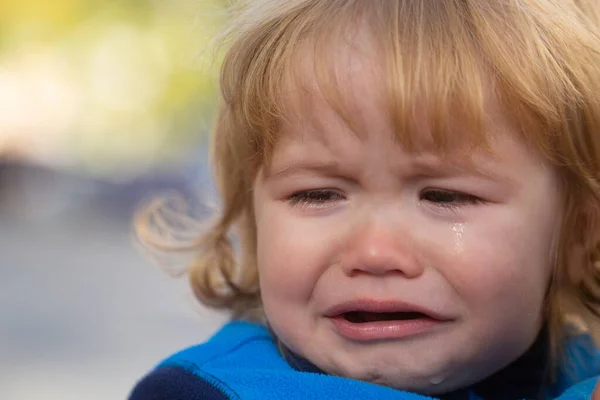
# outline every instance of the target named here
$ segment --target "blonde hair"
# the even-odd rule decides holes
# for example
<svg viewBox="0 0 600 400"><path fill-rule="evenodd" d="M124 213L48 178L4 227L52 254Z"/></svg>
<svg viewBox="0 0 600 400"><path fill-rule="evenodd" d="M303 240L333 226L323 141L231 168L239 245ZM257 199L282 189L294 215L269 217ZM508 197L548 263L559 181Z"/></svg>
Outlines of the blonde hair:
<svg viewBox="0 0 600 400"><path fill-rule="evenodd" d="M552 163L561 174L564 191L564 219L545 311L553 342L559 341L567 315L575 314L589 324L600 317L600 284L598 235L600 210L600 36L597 23L600 7L597 0L259 0L240 3L231 28L224 34L229 46L221 70L221 101L212 136L212 164L222 204L210 228L187 244L165 246L148 234L153 212L142 214L137 222L142 240L167 251L196 250L196 256L188 271L193 291L202 302L213 307L231 310L235 318L262 318L255 251L256 245L252 198L252 184L259 168L268 162L278 139L278 123L292 111L282 99L287 89L297 86L299 52L312 51L316 81L329 103L351 124L353 120L344 105L343 86L336 84L336 61L329 51L361 27L367 31L381 70L382 86L401 146L414 151L419 145L413 118L417 96L420 108L428 111L435 147L443 153L460 136L461 142L486 147L485 96L490 93L497 97L518 128L523 139ZM585 250L587 262L571 263L576 246ZM467 129L458 133L445 130L457 117ZM240 249L236 253L230 235L235 228Z"/></svg>

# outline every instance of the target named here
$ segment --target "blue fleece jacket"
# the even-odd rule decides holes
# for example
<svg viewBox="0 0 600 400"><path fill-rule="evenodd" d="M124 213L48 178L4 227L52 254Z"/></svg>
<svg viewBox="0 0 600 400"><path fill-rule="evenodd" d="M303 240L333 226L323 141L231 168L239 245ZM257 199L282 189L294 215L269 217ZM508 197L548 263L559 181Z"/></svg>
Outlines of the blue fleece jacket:
<svg viewBox="0 0 600 400"><path fill-rule="evenodd" d="M360 381L313 372L300 371L284 359L268 329L264 326L245 322L230 322L206 343L186 349L168 358L139 382L131 393L129 400L217 400L236 399L253 400L276 399L292 400L309 399L334 399L423 400L431 398ZM572 337L566 349L569 361L561 373L554 387L547 391L547 398L557 398L561 400L589 400L600 373L600 354L587 335ZM472 391L466 389L465 396L449 396L452 398L483 399Z"/></svg>

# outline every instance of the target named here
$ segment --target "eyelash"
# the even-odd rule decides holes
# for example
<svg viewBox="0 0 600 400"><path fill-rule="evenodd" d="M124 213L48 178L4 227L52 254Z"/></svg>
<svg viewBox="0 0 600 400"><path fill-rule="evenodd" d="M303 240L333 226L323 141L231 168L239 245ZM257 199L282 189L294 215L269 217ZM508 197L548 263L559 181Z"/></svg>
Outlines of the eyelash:
<svg viewBox="0 0 600 400"><path fill-rule="evenodd" d="M420 200L429 202L438 207L454 210L466 205L476 205L484 203L483 199L472 195L460 192L440 189L427 189L422 192L420 196ZM329 189L317 189L311 190L300 191L293 194L287 199L290 205L304 207L319 207L334 201L345 200L344 196L333 190Z"/></svg>
<svg viewBox="0 0 600 400"><path fill-rule="evenodd" d="M484 203L484 200L478 197L468 194L460 192L440 189L429 189L422 192L419 199L435 204L438 207L452 209L456 209L462 206L469 205L476 205Z"/></svg>
<svg viewBox="0 0 600 400"><path fill-rule="evenodd" d="M326 189L318 189L314 190L299 191L293 194L288 198L288 202L293 206L299 206L318 207L323 205L326 203L334 201L342 200L345 198L340 194L334 190Z"/></svg>

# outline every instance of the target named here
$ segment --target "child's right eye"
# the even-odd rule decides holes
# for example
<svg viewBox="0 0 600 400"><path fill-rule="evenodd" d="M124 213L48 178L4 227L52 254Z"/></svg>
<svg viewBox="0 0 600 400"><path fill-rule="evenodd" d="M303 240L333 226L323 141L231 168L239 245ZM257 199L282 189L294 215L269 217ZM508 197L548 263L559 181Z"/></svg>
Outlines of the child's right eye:
<svg viewBox="0 0 600 400"><path fill-rule="evenodd" d="M300 191L293 194L288 198L288 202L293 206L302 206L319 207L331 202L344 200L344 196L334 190L328 189L318 189L314 190L310 190Z"/></svg>

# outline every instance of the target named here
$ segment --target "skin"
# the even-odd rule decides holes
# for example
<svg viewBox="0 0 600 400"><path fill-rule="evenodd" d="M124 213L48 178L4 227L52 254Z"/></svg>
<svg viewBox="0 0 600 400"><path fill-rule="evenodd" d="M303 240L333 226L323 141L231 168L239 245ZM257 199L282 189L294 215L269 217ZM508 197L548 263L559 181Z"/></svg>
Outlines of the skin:
<svg viewBox="0 0 600 400"><path fill-rule="evenodd" d="M356 121L356 129L350 129L324 99L307 74L306 106L297 117L286 118L281 127L281 136L268 169L261 170L254 183L253 198L257 232L257 257L264 310L272 329L287 347L328 373L426 394L441 394L479 381L508 365L528 349L539 333L545 291L549 280L561 212L560 190L556 172L519 140L501 106L490 99L488 106L488 121L492 151L440 155L427 151L408 153L394 140L394 127L378 95L374 69L360 57L349 54L351 66L344 77L349 87L347 99ZM343 336L327 314L333 307L352 300L399 301L431 309L448 320L423 333L395 339L360 341ZM429 135L426 117L420 116L418 135L426 145Z"/></svg>

